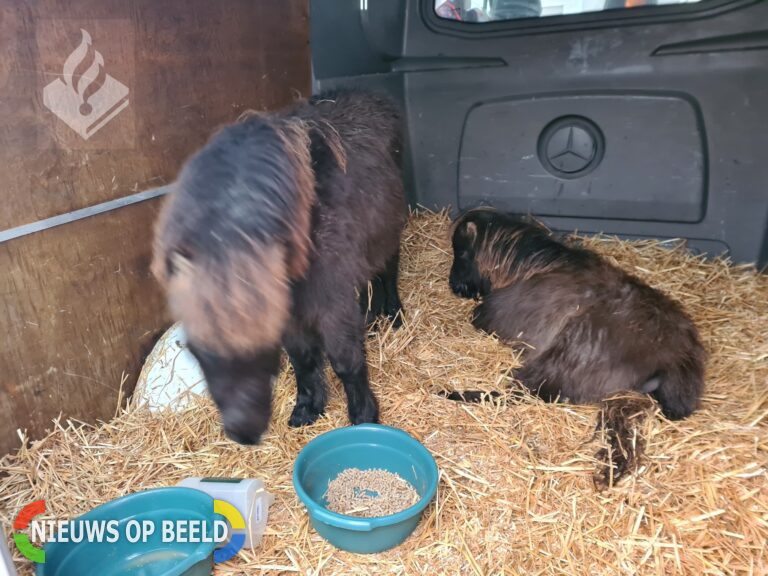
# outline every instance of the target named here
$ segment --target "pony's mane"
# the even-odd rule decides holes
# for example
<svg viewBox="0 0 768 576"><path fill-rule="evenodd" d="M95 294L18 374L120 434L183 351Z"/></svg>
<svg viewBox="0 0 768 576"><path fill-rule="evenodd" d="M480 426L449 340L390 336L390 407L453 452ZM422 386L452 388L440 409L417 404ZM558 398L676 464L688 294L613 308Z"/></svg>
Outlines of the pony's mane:
<svg viewBox="0 0 768 576"><path fill-rule="evenodd" d="M478 234L476 259L479 271L489 279L494 289L499 289L540 274L578 267L585 267L599 261L599 257L592 253L560 242L553 237L551 232L539 222L531 219L514 218L499 214L498 218L494 217L482 234Z"/></svg>

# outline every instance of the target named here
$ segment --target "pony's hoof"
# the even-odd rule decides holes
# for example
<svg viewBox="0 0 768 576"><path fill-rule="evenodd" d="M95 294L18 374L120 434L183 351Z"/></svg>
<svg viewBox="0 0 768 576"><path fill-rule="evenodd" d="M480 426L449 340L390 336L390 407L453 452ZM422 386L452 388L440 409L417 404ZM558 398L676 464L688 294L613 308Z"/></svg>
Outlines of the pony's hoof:
<svg viewBox="0 0 768 576"><path fill-rule="evenodd" d="M322 414L322 410L315 409L308 405L301 405L297 404L294 408L290 417L289 422L289 427L299 427L313 424Z"/></svg>
<svg viewBox="0 0 768 576"><path fill-rule="evenodd" d="M354 425L366 423L379 423L379 412L378 405L374 397L371 396L362 403L360 407L355 408L354 411L350 406L349 415L350 422Z"/></svg>
<svg viewBox="0 0 768 576"><path fill-rule="evenodd" d="M391 321L393 329L399 329L403 324L403 308L399 308L394 311L387 314L388 319Z"/></svg>

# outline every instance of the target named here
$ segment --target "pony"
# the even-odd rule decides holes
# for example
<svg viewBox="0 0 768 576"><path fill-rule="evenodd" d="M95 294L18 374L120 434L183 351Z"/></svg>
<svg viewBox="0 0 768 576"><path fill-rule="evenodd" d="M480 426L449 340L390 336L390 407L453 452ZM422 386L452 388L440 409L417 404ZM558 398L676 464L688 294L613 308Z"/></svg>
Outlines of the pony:
<svg viewBox="0 0 768 576"><path fill-rule="evenodd" d="M706 356L694 323L677 302L588 250L556 239L540 224L490 209L468 211L455 222L452 233L453 261L449 279L450 288L457 296L480 299L473 312L472 323L477 329L495 334L506 343L525 343L522 349L523 366L513 374L529 391L548 401L567 400L575 404L597 403L628 393L653 396L659 404L664 415L670 419L684 418L698 408L704 388L704 367ZM446 394L452 400L479 401L485 393L471 391Z"/></svg>
<svg viewBox="0 0 768 576"><path fill-rule="evenodd" d="M229 437L242 444L257 444L270 422L273 383L280 369L282 348L286 350L297 381L297 400L288 424L299 426L313 423L325 410L327 394L324 368L326 357L342 382L347 396L349 420L354 424L379 421L379 407L369 384L365 352L366 317L360 310L386 315L399 324L403 312L397 289L400 238L407 216L401 172L402 129L400 111L390 99L371 93L346 91L320 95L271 114L250 112L235 123L222 129L185 164L157 221L152 269L166 293L172 317L181 323L187 335L189 349L198 360ZM369 281L374 284L374 306L366 307Z"/></svg>

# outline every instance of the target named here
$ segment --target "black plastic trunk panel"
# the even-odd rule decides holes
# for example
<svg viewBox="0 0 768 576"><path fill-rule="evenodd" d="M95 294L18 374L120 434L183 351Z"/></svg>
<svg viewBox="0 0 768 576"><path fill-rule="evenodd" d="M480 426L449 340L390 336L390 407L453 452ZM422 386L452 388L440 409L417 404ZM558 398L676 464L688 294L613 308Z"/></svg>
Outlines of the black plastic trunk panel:
<svg viewBox="0 0 768 576"><path fill-rule="evenodd" d="M691 249L712 254L728 253L736 261L768 266L768 20L768 2L752 0L706 0L696 3L476 25L437 19L433 12L434 0L310 0L311 36L315 91L350 85L389 92L403 104L406 122L405 182L411 204L432 209L450 207L453 212L480 204L540 216L552 229L633 237L686 238Z"/></svg>
<svg viewBox="0 0 768 576"><path fill-rule="evenodd" d="M478 105L472 109L466 119L459 161L459 207L463 209L483 205L492 205L504 210L548 216L589 217L616 219L697 222L703 218L706 198L704 141L699 116L690 101L678 97L629 94L573 95L519 98Z"/></svg>

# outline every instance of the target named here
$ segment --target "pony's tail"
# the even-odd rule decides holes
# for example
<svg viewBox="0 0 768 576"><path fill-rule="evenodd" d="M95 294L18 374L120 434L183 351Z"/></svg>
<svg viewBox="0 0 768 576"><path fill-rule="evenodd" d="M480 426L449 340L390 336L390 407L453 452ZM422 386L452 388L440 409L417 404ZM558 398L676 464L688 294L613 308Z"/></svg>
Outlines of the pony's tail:
<svg viewBox="0 0 768 576"><path fill-rule="evenodd" d="M630 392L621 392L602 401L598 415L594 436L602 434L606 445L596 453L597 467L593 475L594 486L599 490L611 487L624 476L637 468L645 450L646 441L641 429L654 409L654 402L648 395Z"/></svg>
<svg viewBox="0 0 768 576"><path fill-rule="evenodd" d="M594 486L599 490L611 487L623 477L637 468L645 451L645 436L640 430L654 410L655 406L653 399L646 394L627 392L619 393L606 399L601 402L593 439L600 433L603 437L606 446L596 452L597 468L593 475ZM502 399L516 392L524 394L523 390L511 388L503 392L474 390L470 391L438 392L439 396L453 401L471 403L489 402L498 405Z"/></svg>

